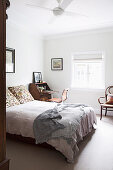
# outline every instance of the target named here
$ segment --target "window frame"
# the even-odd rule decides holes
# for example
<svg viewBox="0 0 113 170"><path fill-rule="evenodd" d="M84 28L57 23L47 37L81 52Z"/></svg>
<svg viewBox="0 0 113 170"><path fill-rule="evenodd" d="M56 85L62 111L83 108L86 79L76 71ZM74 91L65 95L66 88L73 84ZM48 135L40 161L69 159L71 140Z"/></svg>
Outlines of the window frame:
<svg viewBox="0 0 113 170"><path fill-rule="evenodd" d="M105 88L105 52L103 51L88 51L86 52L78 52L72 53L71 64L71 89L75 90L90 91L94 90L95 91L103 91ZM74 67L74 60L76 59L73 59L77 56L83 56L84 55L89 55L87 56L92 55L98 55L96 56L101 55L102 57L103 63L102 61L103 67L103 87L99 88L84 87L77 87L73 85L73 81ZM89 59L90 61L90 58Z"/></svg>

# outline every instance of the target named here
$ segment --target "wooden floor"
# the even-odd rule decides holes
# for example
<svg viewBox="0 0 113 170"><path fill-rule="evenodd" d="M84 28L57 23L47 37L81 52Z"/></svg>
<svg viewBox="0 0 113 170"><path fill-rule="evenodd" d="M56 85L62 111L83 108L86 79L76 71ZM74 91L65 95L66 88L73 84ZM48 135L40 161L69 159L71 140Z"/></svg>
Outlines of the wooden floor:
<svg viewBox="0 0 113 170"><path fill-rule="evenodd" d="M72 164L67 163L62 155L58 152L57 151L45 148L38 147L37 145L27 144L26 144L22 142L16 141L9 139L7 141L7 157L11 159L10 164L10 170L113 170L113 117L107 117L109 116L105 117L102 117L104 118L100 121L98 117L98 125L96 130L94 134L87 137L79 146L80 150L79 154L76 158L75 162Z"/></svg>

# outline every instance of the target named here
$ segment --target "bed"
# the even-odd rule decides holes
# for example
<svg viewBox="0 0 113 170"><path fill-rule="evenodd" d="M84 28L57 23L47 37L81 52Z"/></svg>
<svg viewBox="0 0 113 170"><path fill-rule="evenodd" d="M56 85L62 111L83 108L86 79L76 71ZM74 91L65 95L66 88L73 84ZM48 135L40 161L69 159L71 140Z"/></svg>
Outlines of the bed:
<svg viewBox="0 0 113 170"><path fill-rule="evenodd" d="M83 116L80 115L79 123L77 127L77 130L72 135L73 141L70 145L69 140L65 140L65 139L61 134L63 134L63 130L59 129L52 133L52 137L45 142L52 146L57 150L61 152L64 155L68 162L74 162L77 153L79 149L78 147L78 143L88 134L94 129L94 124L96 124L96 116L92 107L87 106L78 104L80 105L76 105L76 107L71 109L68 107L61 112L61 116L65 115L64 119L66 120L69 128L72 128L72 122L69 116L72 115L71 117L72 117L80 112ZM20 135L24 137L32 138L34 139L35 137L33 129L34 122L38 116L47 111L47 110L51 110L55 108L60 108L65 106L62 104L58 107L56 103L51 102L47 102L35 100L27 102L26 103L13 106L7 108L6 113L6 129L7 133L12 134ZM59 119L60 123L62 123L63 119ZM81 113L83 112L84 114Z"/></svg>

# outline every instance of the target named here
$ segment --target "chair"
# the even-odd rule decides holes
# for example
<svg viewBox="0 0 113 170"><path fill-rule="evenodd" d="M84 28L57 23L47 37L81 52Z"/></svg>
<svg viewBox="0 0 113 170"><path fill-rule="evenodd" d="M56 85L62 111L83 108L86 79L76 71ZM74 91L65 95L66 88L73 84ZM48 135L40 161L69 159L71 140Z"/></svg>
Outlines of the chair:
<svg viewBox="0 0 113 170"><path fill-rule="evenodd" d="M99 102L101 107L101 111L100 120L102 119L102 111L105 110L105 117L107 115L107 111L113 111L113 104L109 104L107 103L108 97L109 94L113 94L113 93L112 91L111 93L111 88L113 92L113 87L113 86L110 86L106 88L105 93L105 97L101 97L98 99L98 103ZM101 99L105 99L105 102L103 103L102 104Z"/></svg>
<svg viewBox="0 0 113 170"><path fill-rule="evenodd" d="M65 101L66 99L67 101L67 93L69 89L67 88L68 89L64 89L62 93L62 97L60 98L52 98L47 101L52 102L60 103Z"/></svg>

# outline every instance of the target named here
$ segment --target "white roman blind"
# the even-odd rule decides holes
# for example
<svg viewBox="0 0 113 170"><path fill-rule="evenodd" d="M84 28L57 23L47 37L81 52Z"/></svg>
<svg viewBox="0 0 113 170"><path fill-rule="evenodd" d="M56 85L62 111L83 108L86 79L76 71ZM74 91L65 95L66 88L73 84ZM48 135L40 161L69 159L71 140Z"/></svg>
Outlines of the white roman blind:
<svg viewBox="0 0 113 170"><path fill-rule="evenodd" d="M92 88L99 89L104 88L104 60L103 53L101 52L84 52L80 53L77 53L73 55L72 64L72 87L79 88Z"/></svg>

